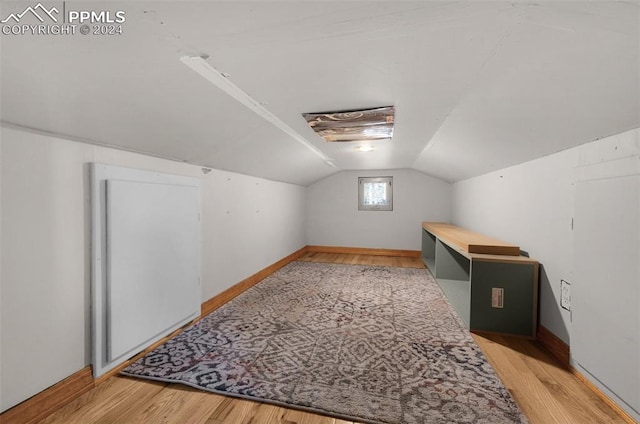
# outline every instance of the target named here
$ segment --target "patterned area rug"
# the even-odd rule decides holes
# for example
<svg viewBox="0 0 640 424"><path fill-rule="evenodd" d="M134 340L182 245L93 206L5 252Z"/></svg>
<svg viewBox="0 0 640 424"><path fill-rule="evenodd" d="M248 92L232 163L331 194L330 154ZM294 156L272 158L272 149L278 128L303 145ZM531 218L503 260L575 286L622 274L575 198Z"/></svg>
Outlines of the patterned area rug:
<svg viewBox="0 0 640 424"><path fill-rule="evenodd" d="M212 392L303 409L357 421L376 423L527 423L525 418L426 269L293 262L210 314L182 333L123 370L124 375L184 384Z"/></svg>

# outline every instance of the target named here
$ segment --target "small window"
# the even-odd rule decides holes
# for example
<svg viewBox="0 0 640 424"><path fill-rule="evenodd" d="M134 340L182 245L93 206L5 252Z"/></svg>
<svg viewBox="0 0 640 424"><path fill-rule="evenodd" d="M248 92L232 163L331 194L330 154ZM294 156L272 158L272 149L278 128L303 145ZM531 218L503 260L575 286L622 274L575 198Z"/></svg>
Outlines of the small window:
<svg viewBox="0 0 640 424"><path fill-rule="evenodd" d="M383 211L393 211L393 177L358 177L358 210Z"/></svg>

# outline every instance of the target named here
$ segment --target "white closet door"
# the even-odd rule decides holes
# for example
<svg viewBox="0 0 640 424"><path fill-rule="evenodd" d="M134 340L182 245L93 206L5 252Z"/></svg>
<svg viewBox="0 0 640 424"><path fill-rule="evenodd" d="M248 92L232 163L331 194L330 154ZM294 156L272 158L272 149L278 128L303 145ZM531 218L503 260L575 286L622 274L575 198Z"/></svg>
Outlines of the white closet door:
<svg viewBox="0 0 640 424"><path fill-rule="evenodd" d="M580 169L575 191L574 259L574 279L572 286L572 320L571 353L575 362L636 411L640 411L640 177L638 173L638 157L625 160L594 165Z"/></svg>
<svg viewBox="0 0 640 424"><path fill-rule="evenodd" d="M201 301L201 268L200 179L196 178L96 163L91 163L91 207L92 225L91 258L91 328L93 373L96 378L115 368L129 358L200 315Z"/></svg>
<svg viewBox="0 0 640 424"><path fill-rule="evenodd" d="M107 304L108 360L114 360L143 345L177 323L189 318L199 307L199 232L198 189L194 187L129 181L107 180Z"/></svg>

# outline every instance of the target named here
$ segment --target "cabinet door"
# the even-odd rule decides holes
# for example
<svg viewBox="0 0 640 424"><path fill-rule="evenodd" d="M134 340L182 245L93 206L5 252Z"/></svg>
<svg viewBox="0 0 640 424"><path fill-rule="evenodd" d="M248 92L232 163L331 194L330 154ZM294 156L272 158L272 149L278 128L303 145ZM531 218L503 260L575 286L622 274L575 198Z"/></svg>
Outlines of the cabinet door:
<svg viewBox="0 0 640 424"><path fill-rule="evenodd" d="M640 250L639 200L640 176L632 175L599 177L597 169L593 178L577 182L575 192L574 241L574 279L572 286L572 317L571 350L573 360L635 410L640 411Z"/></svg>
<svg viewBox="0 0 640 424"><path fill-rule="evenodd" d="M534 337L536 333L537 285L537 269L535 264L474 260L471 269L471 330L478 330L513 334ZM501 288L503 292L503 305L499 308L493 308L492 303L493 288Z"/></svg>

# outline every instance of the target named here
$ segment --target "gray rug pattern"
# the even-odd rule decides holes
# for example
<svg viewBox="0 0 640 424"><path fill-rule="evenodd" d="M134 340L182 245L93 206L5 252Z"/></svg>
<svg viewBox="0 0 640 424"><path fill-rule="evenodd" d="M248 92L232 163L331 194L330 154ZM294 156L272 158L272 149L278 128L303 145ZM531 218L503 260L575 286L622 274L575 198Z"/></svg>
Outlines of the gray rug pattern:
<svg viewBox="0 0 640 424"><path fill-rule="evenodd" d="M123 375L184 384L216 393L304 409L357 421L375 423L527 423L526 419L426 269L292 262L123 370Z"/></svg>

